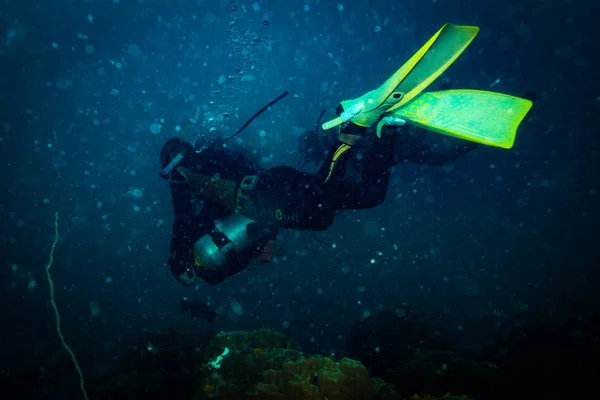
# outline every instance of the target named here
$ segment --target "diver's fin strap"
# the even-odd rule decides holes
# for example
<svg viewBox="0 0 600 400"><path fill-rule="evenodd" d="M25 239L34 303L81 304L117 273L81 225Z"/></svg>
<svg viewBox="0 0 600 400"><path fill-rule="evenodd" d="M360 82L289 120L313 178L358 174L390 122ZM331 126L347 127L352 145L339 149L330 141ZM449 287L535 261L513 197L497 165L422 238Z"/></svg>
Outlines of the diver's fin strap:
<svg viewBox="0 0 600 400"><path fill-rule="evenodd" d="M328 173L323 182L326 183L330 180L333 175L336 166L341 156L353 147L345 143L341 143L335 151L329 163Z"/></svg>

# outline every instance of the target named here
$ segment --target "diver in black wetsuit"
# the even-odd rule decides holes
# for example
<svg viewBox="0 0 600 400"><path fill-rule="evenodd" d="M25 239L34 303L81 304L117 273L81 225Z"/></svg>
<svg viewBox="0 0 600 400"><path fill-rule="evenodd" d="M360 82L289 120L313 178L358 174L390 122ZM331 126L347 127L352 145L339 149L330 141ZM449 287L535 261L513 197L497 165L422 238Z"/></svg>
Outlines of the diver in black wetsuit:
<svg viewBox="0 0 600 400"><path fill-rule="evenodd" d="M199 193L195 193L191 190L190 185L176 169L168 175L174 211L174 220L170 247L169 266L174 276L178 277L195 264L194 244L206 234L212 234L219 222L232 214L228 208L218 202L208 200ZM256 174L261 170L257 163L251 161L238 152L214 146L204 151L197 153L192 145L177 138L169 140L163 147L160 156L161 167L165 168L172 159L172 154L182 154L186 158L180 163L196 171L201 172L209 176L219 176L226 180L241 181L245 176ZM196 269L196 275L211 284L216 284L247 266L244 262L236 263L232 262L223 264L220 268L210 268ZM179 279L182 283L191 284L183 279ZM275 233L271 236L274 240Z"/></svg>
<svg viewBox="0 0 600 400"><path fill-rule="evenodd" d="M427 131L414 127L402 128L402 133L395 142L393 165L397 165L403 162L408 162L421 165L434 166L441 166L455 161L459 158L467 154L480 145L474 142L465 141L453 138L449 138L453 143L446 147L439 149L426 143ZM299 136L299 151L301 155L299 166L301 168L308 164L321 162L326 156L332 145L331 137L313 130L309 130ZM359 160L357 160L357 164L362 164Z"/></svg>
<svg viewBox="0 0 600 400"><path fill-rule="evenodd" d="M263 170L240 154L213 146L197 153L192 145L180 139L171 139L163 147L160 157L162 169L161 176L169 180L174 210L174 220L169 259L170 272L184 285L191 285L198 277L211 284L216 284L254 263L270 262L275 247L274 243L279 229L325 230L331 225L338 210L371 208L383 202L387 191L397 135L392 127L389 135L386 127L383 136L374 140L367 153L360 183L344 181L345 170L354 142L362 137L366 129L349 122L342 127L340 141L335 142L324 163L317 174L309 174L291 167L281 166Z"/></svg>

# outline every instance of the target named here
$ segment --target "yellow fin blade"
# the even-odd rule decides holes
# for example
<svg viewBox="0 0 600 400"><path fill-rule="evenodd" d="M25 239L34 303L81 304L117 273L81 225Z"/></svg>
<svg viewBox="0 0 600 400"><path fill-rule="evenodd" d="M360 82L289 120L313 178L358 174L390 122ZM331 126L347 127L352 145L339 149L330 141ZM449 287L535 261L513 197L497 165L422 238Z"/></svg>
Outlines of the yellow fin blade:
<svg viewBox="0 0 600 400"><path fill-rule="evenodd" d="M448 23L441 28L403 65L378 88L369 92L358 98L341 102L344 110L348 110L357 105L362 107L361 112L350 120L356 124L367 127L373 125L383 113L398 108L407 103L421 92L443 73L460 55L468 46L479 32L479 28L475 26L461 26ZM343 119L337 118L322 125L323 129L327 130L342 123Z"/></svg>
<svg viewBox="0 0 600 400"><path fill-rule="evenodd" d="M403 106L424 90L444 72L447 68L451 66L470 44L479 32L479 27L473 26L461 26L448 23L443 26L417 54L407 62L405 66L410 66L410 70L405 76L394 92L399 93L403 95L399 102L392 107L389 111ZM415 56L419 57L415 61Z"/></svg>
<svg viewBox="0 0 600 400"><path fill-rule="evenodd" d="M512 147L515 139L517 129L532 106L532 101L508 95L493 92L473 90L450 90L437 92L422 93L404 107L395 110L393 114L406 120L410 123L428 130L463 139L484 144L508 149Z"/></svg>

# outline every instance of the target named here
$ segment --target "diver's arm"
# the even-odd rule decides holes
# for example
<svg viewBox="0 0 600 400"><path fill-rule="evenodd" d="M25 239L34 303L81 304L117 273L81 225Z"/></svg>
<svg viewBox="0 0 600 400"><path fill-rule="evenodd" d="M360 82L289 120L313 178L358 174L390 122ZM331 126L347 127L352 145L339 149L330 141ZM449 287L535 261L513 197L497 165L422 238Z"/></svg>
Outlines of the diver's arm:
<svg viewBox="0 0 600 400"><path fill-rule="evenodd" d="M192 251L193 247L193 243L190 236L185 234L192 229L185 221L175 219L173 226L173 231L171 239L169 258L168 262L172 274L176 277L178 281L187 286L192 284L195 280L194 261L194 257Z"/></svg>
<svg viewBox="0 0 600 400"><path fill-rule="evenodd" d="M170 184L174 213L174 217L168 264L172 273L182 284L187 285L192 284L196 276L193 269L194 263L194 257L192 252L193 246L193 234L196 227L194 219L189 185L181 182L173 182Z"/></svg>
<svg viewBox="0 0 600 400"><path fill-rule="evenodd" d="M441 166L455 161L459 158L465 155L480 145L471 141L466 141L446 152L441 152L435 151L428 145L422 144L406 155L405 160L419 165L436 166Z"/></svg>

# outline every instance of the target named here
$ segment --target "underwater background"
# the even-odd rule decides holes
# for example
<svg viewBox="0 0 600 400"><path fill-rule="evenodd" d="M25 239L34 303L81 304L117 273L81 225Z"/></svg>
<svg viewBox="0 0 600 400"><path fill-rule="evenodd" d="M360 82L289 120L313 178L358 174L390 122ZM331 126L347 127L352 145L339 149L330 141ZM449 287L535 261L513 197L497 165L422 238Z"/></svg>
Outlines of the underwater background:
<svg viewBox="0 0 600 400"><path fill-rule="evenodd" d="M600 6L594 1L473 1L469 0L399 1L308 1L140 0L66 1L3 0L0 6L0 110L1 134L0 261L0 360L1 398L81 398L78 373L58 336L46 272L55 235L52 276L63 334L82 368L90 398L220 398L200 366L223 350L203 351L218 332L238 332L238 356L263 357L270 345L339 361L344 357L360 361L371 373L395 385L398 396L443 396L447 391L472 398L576 398L564 394L599 392L593 365L599 346L600 222L599 137L600 89L598 82L596 19ZM446 22L481 26L481 32L462 56L431 86L491 90L518 96L534 92L536 100L510 151L482 146L451 164L439 167L403 163L394 167L386 201L375 209L340 213L328 232L282 232L279 242L285 247L274 263L236 275L216 287L201 283L184 289L166 267L173 214L168 184L158 176L160 150L167 139L177 136L202 143L232 134L255 112L286 89L291 93L257 119L230 144L256 157L266 169L279 164L296 166L300 159L299 136L314 127L321 109L326 109L325 120L333 118L337 104L379 86ZM108 383L127 359L129 372L152 368L171 377L159 388L148 389L143 379L116 389ZM220 316L212 323L179 312L182 297L209 303ZM261 329L279 332L289 338L242 343ZM470 366L439 382L450 364L447 358L467 360ZM428 350L444 354L422 368L411 368ZM188 392L174 381L186 376Z"/></svg>

